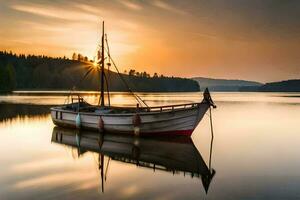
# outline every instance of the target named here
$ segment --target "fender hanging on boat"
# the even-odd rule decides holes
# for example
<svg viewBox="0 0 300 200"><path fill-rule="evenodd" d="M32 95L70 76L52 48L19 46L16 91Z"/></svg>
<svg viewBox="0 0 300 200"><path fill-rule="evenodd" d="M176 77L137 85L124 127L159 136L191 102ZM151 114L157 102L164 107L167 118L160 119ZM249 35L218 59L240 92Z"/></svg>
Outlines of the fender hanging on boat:
<svg viewBox="0 0 300 200"><path fill-rule="evenodd" d="M141 118L139 114L135 114L133 117L132 121L134 126L135 127L140 125L141 123Z"/></svg>
<svg viewBox="0 0 300 200"><path fill-rule="evenodd" d="M78 113L75 120L76 128L81 128L81 118L79 113Z"/></svg>
<svg viewBox="0 0 300 200"><path fill-rule="evenodd" d="M104 128L104 122L101 116L100 117L98 123L99 132L103 132Z"/></svg>

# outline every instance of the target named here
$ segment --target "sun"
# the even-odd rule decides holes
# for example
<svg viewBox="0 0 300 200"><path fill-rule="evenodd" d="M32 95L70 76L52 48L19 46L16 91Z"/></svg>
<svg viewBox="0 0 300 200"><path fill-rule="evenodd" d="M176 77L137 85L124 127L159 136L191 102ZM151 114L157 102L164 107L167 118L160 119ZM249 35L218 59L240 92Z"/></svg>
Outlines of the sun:
<svg viewBox="0 0 300 200"><path fill-rule="evenodd" d="M96 68L98 67L98 65L97 61L94 61L93 63L93 67Z"/></svg>

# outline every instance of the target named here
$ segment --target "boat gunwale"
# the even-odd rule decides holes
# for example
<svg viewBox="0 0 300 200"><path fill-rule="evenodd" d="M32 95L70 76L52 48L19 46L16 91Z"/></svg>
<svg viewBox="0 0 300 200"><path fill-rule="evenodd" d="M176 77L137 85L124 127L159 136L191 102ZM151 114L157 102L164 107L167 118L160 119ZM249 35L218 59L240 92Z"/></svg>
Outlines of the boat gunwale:
<svg viewBox="0 0 300 200"><path fill-rule="evenodd" d="M49 108L52 111L57 111L67 113L76 114L80 113L81 114L92 116L132 116L132 115L137 113L141 115L149 115L167 113L171 113L181 111L185 111L192 110L200 107L199 106L199 105L206 104L210 104L206 102L199 102L197 103L181 104L173 105L159 106L143 108L138 108L136 112L128 113L103 113L103 114L91 112L80 112L70 110L66 110L62 109L62 106ZM127 109L135 109L135 107L120 107L113 106L109 107L112 108L121 109L119 108ZM151 111L154 107L154 109L161 108L160 110ZM197 105L195 106L187 107L187 108L184 106L189 106L190 105ZM172 109L167 109L163 110L162 108L166 108L169 107ZM176 107L180 107L181 108L174 108ZM184 107L182 108L183 105ZM147 111L142 111L145 110Z"/></svg>

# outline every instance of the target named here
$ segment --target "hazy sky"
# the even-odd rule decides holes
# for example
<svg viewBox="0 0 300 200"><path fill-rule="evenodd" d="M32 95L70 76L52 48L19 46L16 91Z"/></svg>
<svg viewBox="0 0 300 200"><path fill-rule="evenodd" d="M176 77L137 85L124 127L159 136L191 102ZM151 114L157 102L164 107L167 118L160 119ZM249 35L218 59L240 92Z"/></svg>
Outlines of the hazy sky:
<svg viewBox="0 0 300 200"><path fill-rule="evenodd" d="M95 50L100 38L101 20L105 20L112 55L123 72L124 69L134 68L139 71L145 70L151 73L156 72L168 75L191 77L200 76L223 78L250 79L264 82L295 78L300 78L300 0L183 0L142 0L138 1L120 0L101 1L97 0L84 1L76 0L69 1L57 0L0 0L0 50L11 50L19 53L44 54L54 56L66 56L71 57L73 51L79 52L92 58L95 54Z"/></svg>

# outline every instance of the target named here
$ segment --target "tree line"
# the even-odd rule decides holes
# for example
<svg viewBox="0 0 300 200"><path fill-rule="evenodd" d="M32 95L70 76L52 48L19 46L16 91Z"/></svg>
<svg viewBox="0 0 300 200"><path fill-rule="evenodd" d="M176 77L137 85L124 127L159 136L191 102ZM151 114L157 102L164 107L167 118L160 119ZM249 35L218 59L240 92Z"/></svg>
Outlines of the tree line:
<svg viewBox="0 0 300 200"><path fill-rule="evenodd" d="M159 74L155 72L152 76L148 73L146 71L142 72L139 72L133 69L128 70L130 71L124 70L124 74L128 74L130 76L134 76L146 78L157 78L161 77L159 78L164 78L165 76L163 74L159 75Z"/></svg>
<svg viewBox="0 0 300 200"><path fill-rule="evenodd" d="M244 92L300 92L300 79L293 79L291 80L287 80L276 82L267 83L259 86L244 86L239 88L239 91Z"/></svg>
<svg viewBox="0 0 300 200"><path fill-rule="evenodd" d="M0 51L0 92L8 92L14 90L69 90L75 86L77 90L99 90L100 81L99 80L99 72L95 71L85 77L90 65L92 65L92 61L86 61L85 56L82 57L77 55L77 59L69 59L65 57L51 57L40 55L25 55L23 54L17 55L11 52ZM131 89L135 91L152 92L165 92L188 91L199 91L199 86L197 82L193 80L184 78L159 76L156 72L152 77L146 72L138 73L134 70L129 70L128 74L121 74L122 78L126 81ZM105 70L109 90L114 91L127 91L127 88L120 77L116 72ZM108 88L106 84L104 88Z"/></svg>
<svg viewBox="0 0 300 200"><path fill-rule="evenodd" d="M79 53L75 53L75 51L72 55L72 60L83 62L93 62L91 59L90 61L88 57L83 55Z"/></svg>

